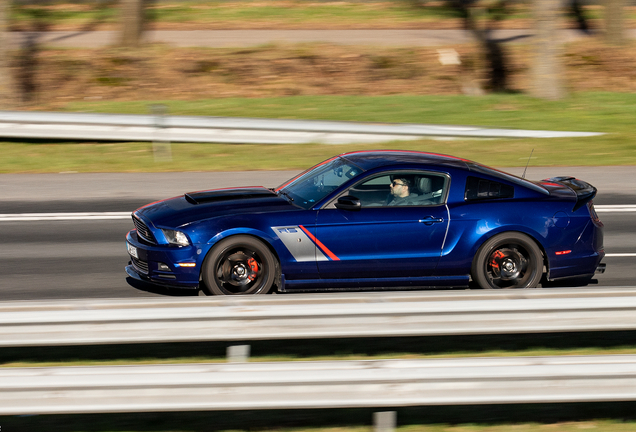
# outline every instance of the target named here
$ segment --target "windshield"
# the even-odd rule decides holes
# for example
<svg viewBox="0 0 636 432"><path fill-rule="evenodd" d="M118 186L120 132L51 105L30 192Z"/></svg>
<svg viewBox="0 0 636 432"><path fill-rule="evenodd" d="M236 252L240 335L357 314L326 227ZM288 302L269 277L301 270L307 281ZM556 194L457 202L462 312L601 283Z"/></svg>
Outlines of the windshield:
<svg viewBox="0 0 636 432"><path fill-rule="evenodd" d="M318 165L307 171L291 181L291 182L278 189L278 193L282 194L293 200L293 203L305 209L308 209L334 191L349 180L363 172L362 169L344 159L338 157Z"/></svg>

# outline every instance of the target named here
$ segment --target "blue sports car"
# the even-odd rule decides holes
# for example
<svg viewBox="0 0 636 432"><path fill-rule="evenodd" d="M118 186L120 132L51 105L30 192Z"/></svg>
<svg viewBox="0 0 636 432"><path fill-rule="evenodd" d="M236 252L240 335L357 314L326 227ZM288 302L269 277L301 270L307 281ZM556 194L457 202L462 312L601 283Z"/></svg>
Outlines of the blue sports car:
<svg viewBox="0 0 636 432"><path fill-rule="evenodd" d="M199 289L215 295L259 294L311 290L396 289L477 285L482 288L532 288L547 280L575 278L585 281L605 268L602 227L592 202L597 190L586 182L570 177L559 177L533 182L462 158L412 151L365 151L342 154L320 163L277 188L247 187L200 191L146 205L131 213L135 228L127 234L126 243L131 260L125 271L132 278L171 287Z"/></svg>

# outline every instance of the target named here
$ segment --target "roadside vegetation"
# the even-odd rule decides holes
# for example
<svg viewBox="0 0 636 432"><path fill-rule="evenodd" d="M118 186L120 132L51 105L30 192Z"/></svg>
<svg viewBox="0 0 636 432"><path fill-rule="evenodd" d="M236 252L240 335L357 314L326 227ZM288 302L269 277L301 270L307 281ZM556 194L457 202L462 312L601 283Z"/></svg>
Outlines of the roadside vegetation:
<svg viewBox="0 0 636 432"><path fill-rule="evenodd" d="M563 355L607 355L636 354L636 331L613 332L599 332L532 334L408 337L353 338L310 340L282 340L242 341L242 345L251 345L249 362L347 360L373 360L390 358L416 359L458 357L544 356ZM82 365L149 364L213 362L225 362L228 342L188 342L182 343L158 343L127 345L66 346L36 347L4 347L0 353L0 367L12 367Z"/></svg>
<svg viewBox="0 0 636 432"><path fill-rule="evenodd" d="M26 431L45 430L49 432L67 432L71 431L94 432L201 432L218 431L237 432L241 431L312 432L373 432L372 419L373 411L362 409L344 409L340 411L328 410L253 411L160 413L125 413L98 415L54 415L32 416L26 418L0 417L3 425L9 430ZM517 416L508 415L512 422L498 425L501 418L500 412L509 407L497 406L498 412L494 412L491 406L402 408L397 410L398 425L396 432L579 432L586 430L597 432L636 432L636 424L630 416L625 420L593 420L585 413L598 413L598 409L590 404L569 404L561 409L541 404L535 407L524 406ZM540 412L561 420L535 422L526 420ZM621 409L616 411L617 416L623 415L634 409L633 405L619 403ZM569 420L575 413L582 413L586 420ZM479 423L463 422L470 416L479 418ZM320 424L306 428L305 424Z"/></svg>
<svg viewBox="0 0 636 432"><path fill-rule="evenodd" d="M270 98L233 98L190 101L80 102L69 104L66 108L73 111L148 114L150 105L159 102L166 105L170 114L317 119L469 125L511 128L602 132L606 135L583 138L535 139L456 139L403 141L368 145L286 145L172 144L172 161L155 161L152 143L64 142L2 142L3 156L0 160L0 173L77 172L233 171L242 170L292 170L306 168L341 152L366 149L399 149L427 151L455 155L495 166L524 166L533 148L532 166L636 165L636 143L632 138L633 120L636 116L636 95L628 93L581 93L561 102L545 102L519 95L494 95L477 98L462 96L305 96Z"/></svg>
<svg viewBox="0 0 636 432"><path fill-rule="evenodd" d="M602 137L545 139L435 140L427 139L367 145L241 145L172 143L172 162L155 162L151 143L72 142L12 140L1 143L0 173L203 171L303 169L335 154L352 150L388 148L429 151L456 155L494 166L523 166L533 148L533 165L636 165L636 144L631 136L636 112L636 44L614 49L592 41L568 45L566 56L570 95L562 101L545 101L527 96L528 74L527 47L515 44L511 50L514 68L509 81L517 91L470 97L462 93L472 76L462 65L441 65L435 48L390 48L346 47L322 44L270 45L245 49L180 49L159 45L130 50L115 49L79 50L50 49L39 53L35 87L43 89L32 102L21 105L24 110L148 114L156 104L165 105L169 115L254 117L461 125L509 128L603 132ZM473 62L477 55L471 46L457 46L457 51L467 64Z"/></svg>
<svg viewBox="0 0 636 432"><path fill-rule="evenodd" d="M421 28L444 29L461 27L461 15L445 1L400 0L396 1L331 1L276 0L267 2L251 1L198 1L156 2L146 7L146 16L152 29L289 29L388 28ZM111 29L117 27L119 16L117 4L108 1L89 3L27 3L14 5L11 15L14 29L23 29L35 15L45 23L50 30L75 30L87 27L98 30ZM515 3L507 6L507 12L498 26L505 28L530 28L530 7L524 3ZM583 9L593 28L602 26L603 7L596 5L584 5ZM636 7L628 6L625 10L626 25L633 26L636 22ZM565 25L573 26L573 22Z"/></svg>
<svg viewBox="0 0 636 432"><path fill-rule="evenodd" d="M267 45L238 49L177 48L159 44L133 48L53 49L35 44L27 63L17 51L12 64L18 87L26 94L18 108L24 110L150 114L152 105L163 104L170 115L259 117L487 126L485 127L604 132L600 137L569 139L416 140L368 145L240 145L172 143L171 162L155 162L151 143L72 142L15 140L2 142L0 173L202 171L303 169L338 153L361 149L399 148L452 154L496 166L522 166L533 148L533 165L635 165L636 147L631 136L636 100L636 43L610 47L597 38L565 45L563 56L569 96L557 103L529 97L531 52L527 43L506 43L508 70L506 92L475 96L475 88L489 89L483 71L488 68L478 46L471 44L453 46L461 64L440 64L440 52L434 47L369 47L316 44ZM357 28L406 28L462 28L457 12L445 2L398 1L394 2L318 2L282 0L264 3L253 1L156 3L147 7L151 28L191 29L201 28L303 28ZM114 5L107 2L91 4L24 4L11 10L13 30L27 30L35 22L42 29L94 30L111 28L119 19ZM528 27L529 6L515 3L498 22L499 28ZM591 23L602 18L603 7L590 5L584 8ZM636 9L627 8L627 18L636 14Z"/></svg>

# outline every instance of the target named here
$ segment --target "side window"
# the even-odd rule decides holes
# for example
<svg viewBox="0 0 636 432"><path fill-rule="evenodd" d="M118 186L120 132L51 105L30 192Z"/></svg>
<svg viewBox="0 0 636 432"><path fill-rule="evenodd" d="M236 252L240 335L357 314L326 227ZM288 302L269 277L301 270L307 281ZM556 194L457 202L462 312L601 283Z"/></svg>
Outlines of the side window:
<svg viewBox="0 0 636 432"><path fill-rule="evenodd" d="M465 200L467 201L489 199L514 198L514 188L515 187L498 182L477 177L469 176L467 179L465 191Z"/></svg>
<svg viewBox="0 0 636 432"><path fill-rule="evenodd" d="M348 190L348 194L359 199L362 207L378 207L386 205L386 204L390 190L391 177L388 175L381 175L367 180L357 184Z"/></svg>
<svg viewBox="0 0 636 432"><path fill-rule="evenodd" d="M412 171L396 171L372 177L353 186L345 193L359 199L362 207L414 206L438 205L444 202L448 181L447 176L432 173Z"/></svg>

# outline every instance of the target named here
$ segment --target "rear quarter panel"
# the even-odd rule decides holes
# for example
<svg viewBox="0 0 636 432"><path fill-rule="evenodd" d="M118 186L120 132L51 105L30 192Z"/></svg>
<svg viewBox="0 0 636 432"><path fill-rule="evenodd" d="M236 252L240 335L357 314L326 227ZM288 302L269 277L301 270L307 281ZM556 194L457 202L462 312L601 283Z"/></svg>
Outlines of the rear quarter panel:
<svg viewBox="0 0 636 432"><path fill-rule="evenodd" d="M492 180L513 186L515 190L514 198L506 199L488 199L476 201L464 201L466 179L470 172L453 173L451 189L448 201L450 220L449 228L437 270L438 274L458 275L469 274L474 256L483 243L495 235L506 232L521 232L533 238L546 255L550 267L550 253L560 249L562 244L574 244L583 228L581 219L571 220L566 228L560 227L564 224L555 215L570 213L574 200L567 197L552 197L518 185L492 178ZM479 175L488 180L489 176Z"/></svg>

